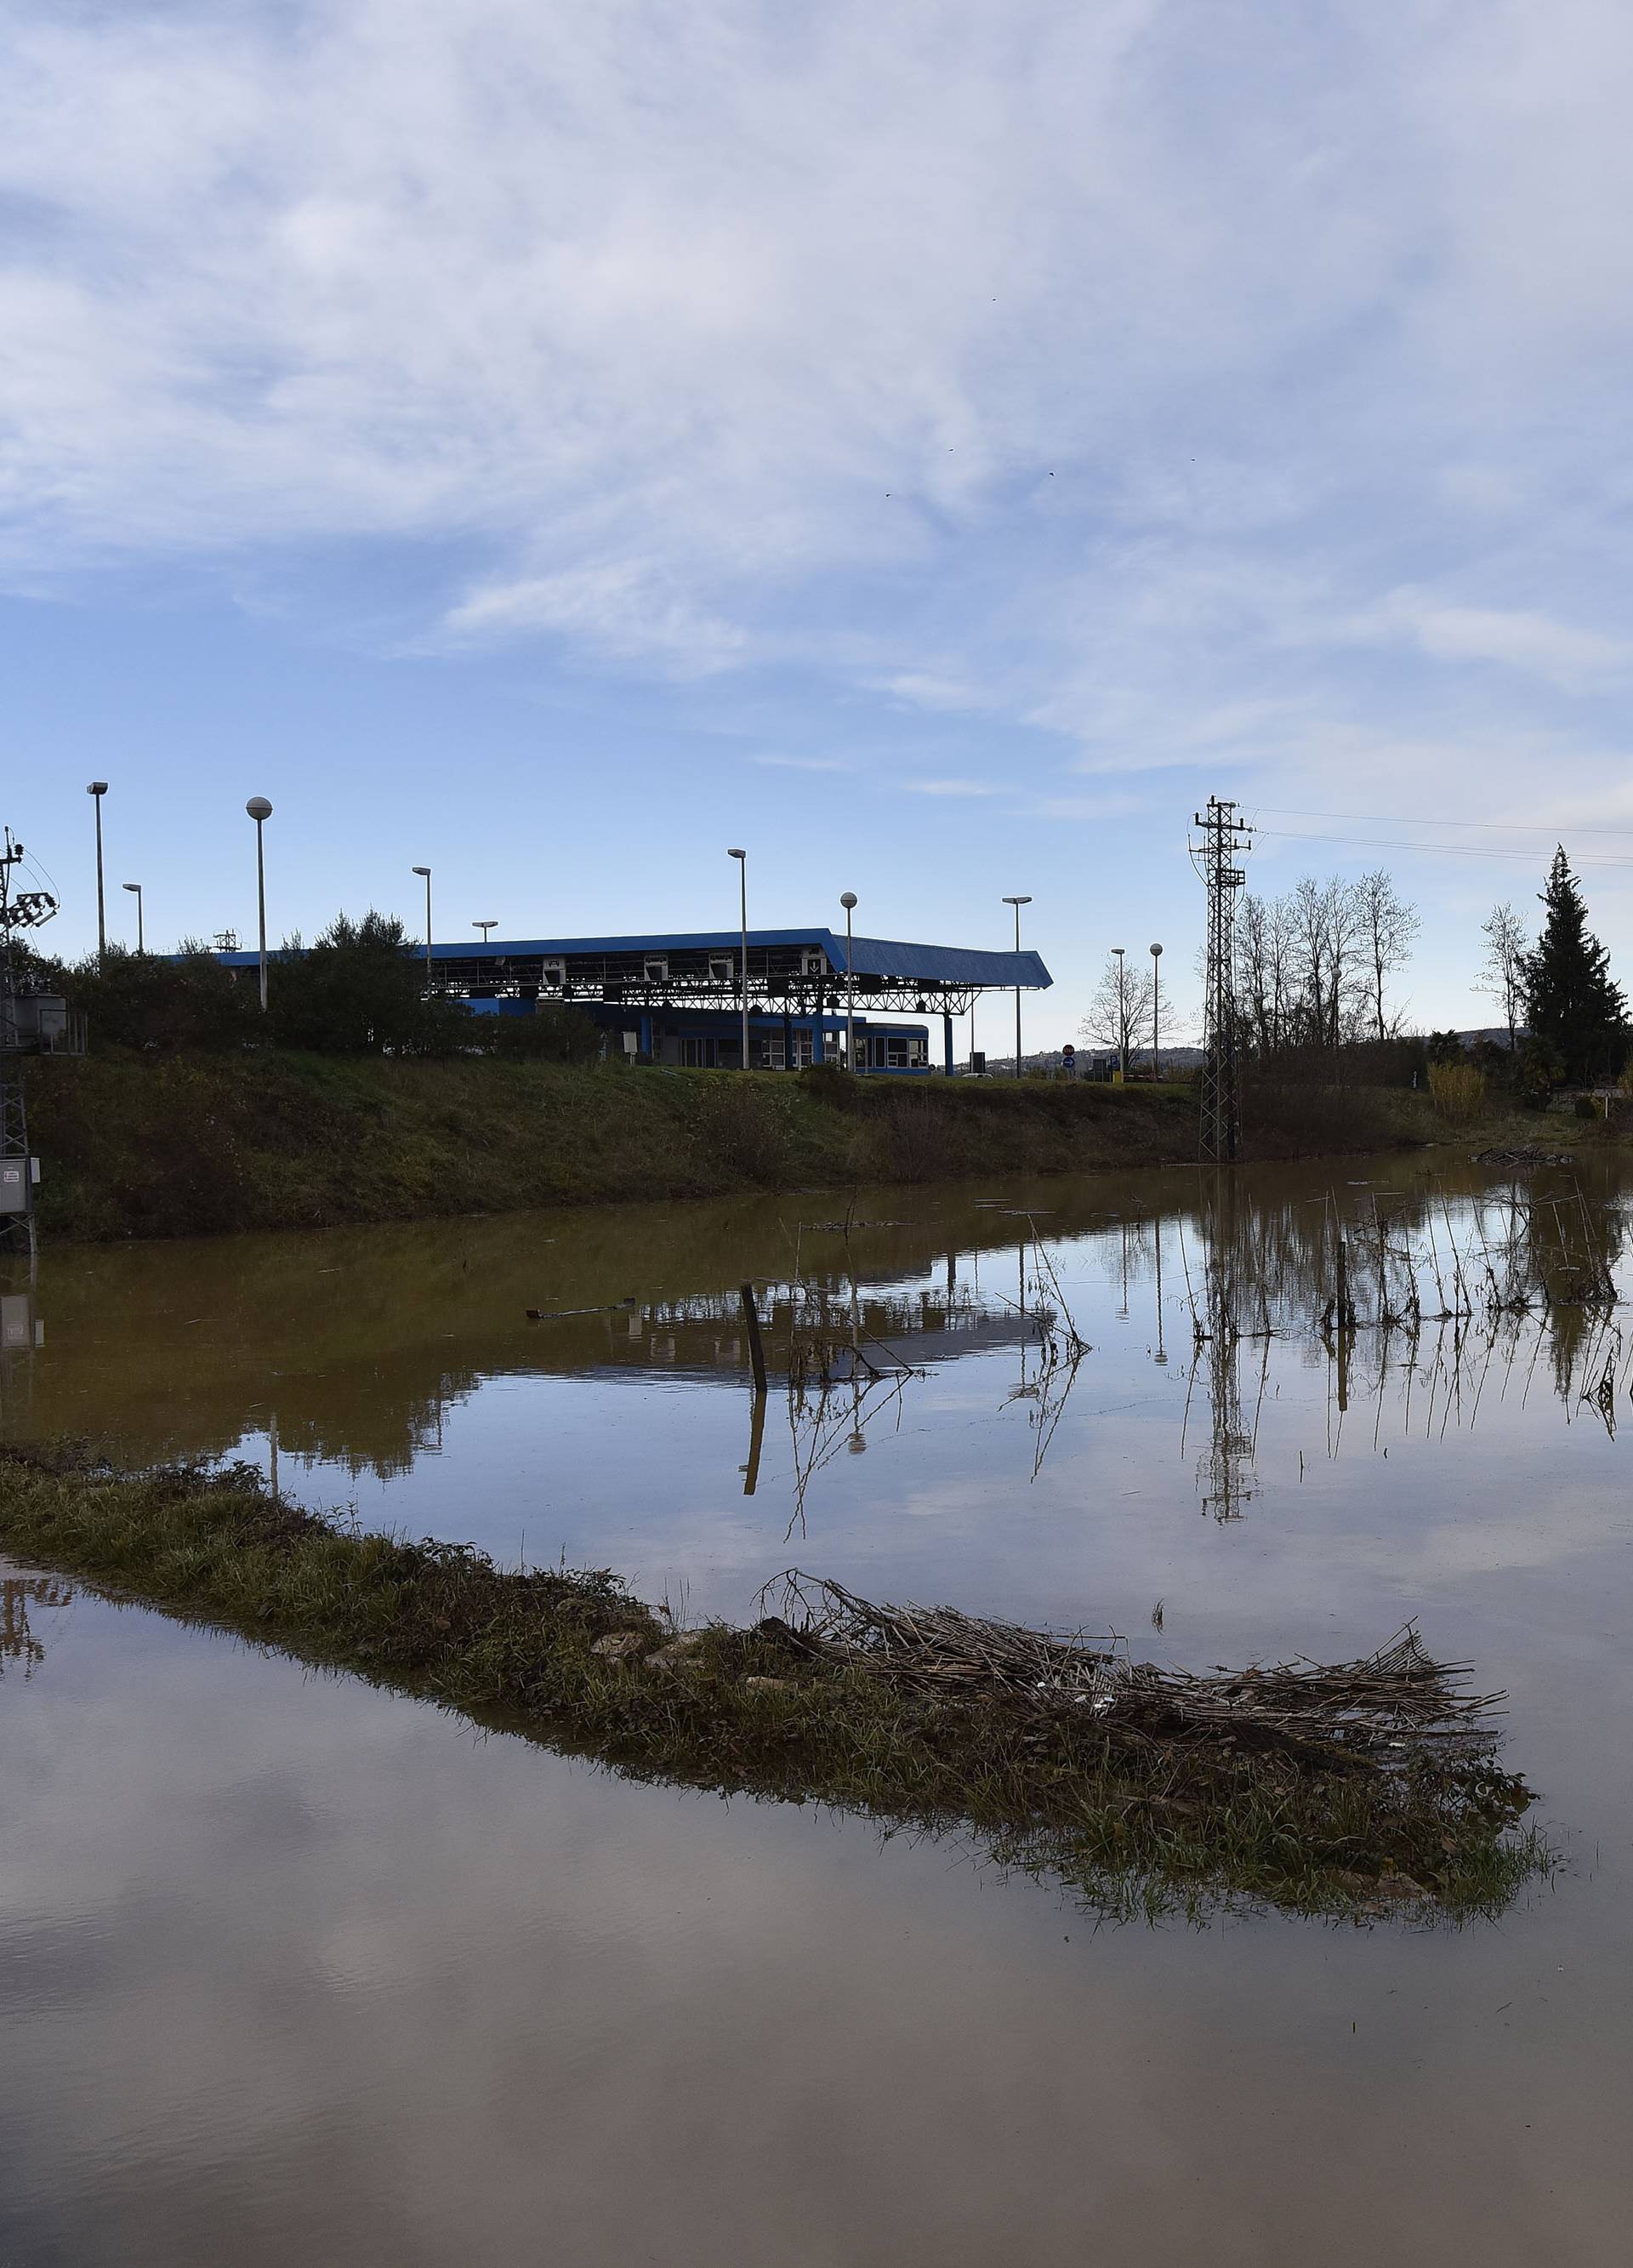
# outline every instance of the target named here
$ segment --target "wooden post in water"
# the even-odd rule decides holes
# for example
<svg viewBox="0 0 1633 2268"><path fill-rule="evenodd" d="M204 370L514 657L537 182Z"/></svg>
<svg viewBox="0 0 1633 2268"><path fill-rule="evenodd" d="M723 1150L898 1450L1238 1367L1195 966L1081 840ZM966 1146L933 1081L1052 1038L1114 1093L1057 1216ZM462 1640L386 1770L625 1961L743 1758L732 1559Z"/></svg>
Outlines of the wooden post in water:
<svg viewBox="0 0 1633 2268"><path fill-rule="evenodd" d="M768 1391L768 1380L754 1289L751 1283L746 1282L740 1285L740 1298L749 1344L755 1391L762 1395Z"/></svg>
<svg viewBox="0 0 1633 2268"><path fill-rule="evenodd" d="M1347 1248L1345 1239L1340 1234L1336 1245L1336 1279L1335 1291L1337 1344L1338 1407L1341 1413L1347 1411L1349 1404L1349 1360L1350 1347L1350 1336L1354 1322L1354 1312L1349 1292Z"/></svg>

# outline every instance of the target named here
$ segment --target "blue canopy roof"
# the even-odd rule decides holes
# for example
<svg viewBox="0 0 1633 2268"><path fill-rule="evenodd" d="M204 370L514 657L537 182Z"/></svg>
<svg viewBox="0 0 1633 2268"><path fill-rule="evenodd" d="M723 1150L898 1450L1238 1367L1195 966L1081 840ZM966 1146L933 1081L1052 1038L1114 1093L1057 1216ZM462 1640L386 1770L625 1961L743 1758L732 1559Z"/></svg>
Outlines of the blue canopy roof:
<svg viewBox="0 0 1633 2268"><path fill-rule="evenodd" d="M1040 956L1033 952L993 952L856 936L852 947L854 973L909 984L923 983L967 987L1046 989L1053 981ZM740 933L733 929L712 932L526 939L431 945L432 961L463 962L695 951L732 951L740 947ZM749 930L749 949L783 946L821 948L836 974L846 968L846 939L826 928L784 930ZM238 950L217 956L229 966L247 967L258 963L256 952Z"/></svg>

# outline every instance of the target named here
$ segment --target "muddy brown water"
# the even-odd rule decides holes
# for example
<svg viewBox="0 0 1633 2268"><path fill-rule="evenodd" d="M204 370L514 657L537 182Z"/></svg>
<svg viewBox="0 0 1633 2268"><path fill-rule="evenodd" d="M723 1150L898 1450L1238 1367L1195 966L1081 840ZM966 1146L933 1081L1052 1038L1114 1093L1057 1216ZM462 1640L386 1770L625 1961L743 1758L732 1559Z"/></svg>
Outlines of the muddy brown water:
<svg viewBox="0 0 1633 2268"><path fill-rule="evenodd" d="M1496 1926L1419 1931L1230 1916L1206 1926L1102 1927L1045 1884L1000 1877L953 1843L883 1842L864 1822L647 1786L17 1568L0 1592L1 2260L31 2264L393 2263L1074 2264L1128 2249L1155 2264L1608 2261L1624 2251L1633 2095L1630 1388L1629 1258L1633 1169L1608 1162L1513 1176L1433 1156L1244 1172L1227 1183L1180 1171L964 1190L798 1198L111 1250L57 1248L1 1310L0 1420L11 1433L93 1431L129 1454L276 1457L282 1489L411 1531L476 1541L500 1558L609 1565L689 1616L752 1614L760 1587L791 1562L864 1591L1105 1631L1185 1666L1365 1651L1415 1616L1430 1646L1509 1690L1509 1759L1530 1778L1564 1863ZM757 1425L737 1285L755 1282L772 1388Z"/></svg>

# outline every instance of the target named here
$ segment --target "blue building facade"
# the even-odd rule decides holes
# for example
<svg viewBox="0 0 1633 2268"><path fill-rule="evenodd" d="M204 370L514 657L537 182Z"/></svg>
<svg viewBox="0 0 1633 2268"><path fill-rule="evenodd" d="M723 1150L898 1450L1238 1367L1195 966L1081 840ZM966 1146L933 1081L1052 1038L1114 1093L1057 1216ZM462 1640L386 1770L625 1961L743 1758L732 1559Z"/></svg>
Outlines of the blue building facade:
<svg viewBox="0 0 1633 2268"><path fill-rule="evenodd" d="M636 1060L680 1066L743 1068L743 1000L748 1007L747 1068L784 1071L843 1058L848 1015L855 1035L856 1070L908 1078L953 1068L953 1020L984 993L1047 989L1052 978L1036 954L982 951L859 937L848 940L827 929L696 932L484 941L481 946L432 943L429 955L431 985L480 1014L532 1014L542 1004L566 1003L587 1016L606 1034L607 1049ZM222 954L230 966L254 967L257 955L238 950Z"/></svg>

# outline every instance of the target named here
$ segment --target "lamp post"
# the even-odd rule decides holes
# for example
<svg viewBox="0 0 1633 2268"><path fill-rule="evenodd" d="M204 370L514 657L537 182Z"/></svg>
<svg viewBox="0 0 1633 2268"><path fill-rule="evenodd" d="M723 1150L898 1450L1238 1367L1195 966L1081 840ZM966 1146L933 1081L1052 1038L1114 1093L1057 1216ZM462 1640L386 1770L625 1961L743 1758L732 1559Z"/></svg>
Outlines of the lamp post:
<svg viewBox="0 0 1633 2268"><path fill-rule="evenodd" d="M426 898L424 959L425 964L425 998L430 998L431 991L432 917L431 882L432 870L430 866L416 865L410 869L414 874L424 878Z"/></svg>
<svg viewBox="0 0 1633 2268"><path fill-rule="evenodd" d="M498 924L497 919L473 920L472 925L479 929L482 932L484 950L487 946L489 932Z"/></svg>
<svg viewBox="0 0 1633 2268"><path fill-rule="evenodd" d="M1127 1029L1128 1026L1124 949L1120 946L1112 949L1118 963L1117 992L1118 1008L1117 1038L1120 1077L1126 1084L1127 1075Z"/></svg>
<svg viewBox="0 0 1633 2268"><path fill-rule="evenodd" d="M1151 943L1150 950L1152 960L1153 986L1153 1080L1160 1081L1159 1033L1159 961L1164 949L1161 943Z"/></svg>
<svg viewBox="0 0 1633 2268"><path fill-rule="evenodd" d="M854 990L852 932L852 915L857 902L857 893L847 891L842 894L841 903L846 912L846 968L847 983L846 1056L847 1068L854 1072L856 1069L854 1045Z"/></svg>
<svg viewBox="0 0 1633 2268"><path fill-rule="evenodd" d="M259 966L259 998L261 1012L265 1013L268 1006L268 966L263 843L264 821L271 815L273 807L268 799L261 796L254 796L246 801L246 810L255 824L258 902Z"/></svg>
<svg viewBox="0 0 1633 2268"><path fill-rule="evenodd" d="M741 1055L742 1067L746 1071L749 1067L749 1013L748 995L746 850L741 848L729 848L727 856L739 863L740 898L740 951Z"/></svg>
<svg viewBox="0 0 1633 2268"><path fill-rule="evenodd" d="M1018 1079L1023 1076L1022 1060L1020 985L1018 980L1014 989L1015 999L1015 1027L1016 1047L1015 1075ZM1015 951L1018 956L1020 950L1020 907L1032 902L1030 895L1005 895L1003 902L1014 908Z"/></svg>
<svg viewBox="0 0 1633 2268"><path fill-rule="evenodd" d="M107 791L107 781L94 780L87 785L86 792L94 799L95 819L99 971L102 969L106 955L106 926L104 886L104 865L101 814L101 799Z"/></svg>
<svg viewBox="0 0 1633 2268"><path fill-rule="evenodd" d="M137 953L139 956L144 954L144 936L143 885L136 882L126 882L121 886L125 890L136 895L138 928Z"/></svg>

